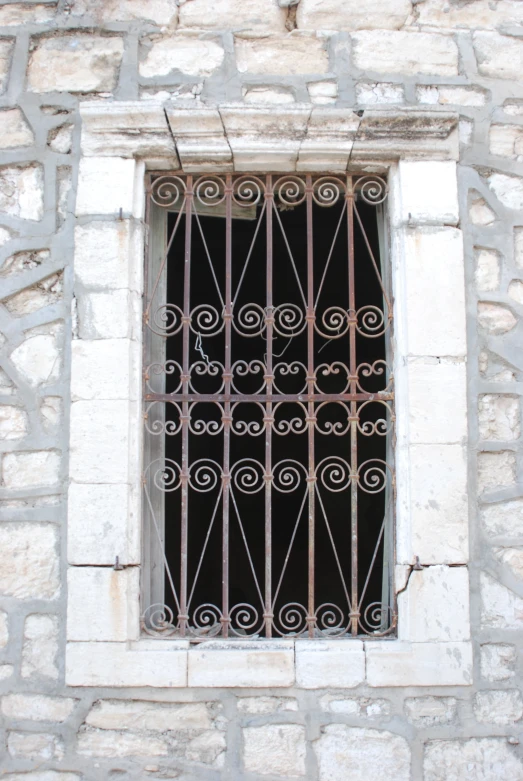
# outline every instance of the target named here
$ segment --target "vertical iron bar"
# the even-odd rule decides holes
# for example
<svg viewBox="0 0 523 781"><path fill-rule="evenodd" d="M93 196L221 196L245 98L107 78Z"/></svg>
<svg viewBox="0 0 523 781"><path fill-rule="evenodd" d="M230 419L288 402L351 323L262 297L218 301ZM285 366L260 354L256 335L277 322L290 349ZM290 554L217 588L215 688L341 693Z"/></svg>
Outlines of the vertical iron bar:
<svg viewBox="0 0 523 781"><path fill-rule="evenodd" d="M356 401L350 401L350 434L351 494L351 631L352 635L358 635L359 608L358 603L358 484L356 478L358 466L357 437L357 405ZM349 337L350 341L349 348L350 393L357 393L356 324L356 305L354 255L354 216L353 212L354 202L353 184L352 177L348 175L346 192L347 204L348 257L349 311Z"/></svg>
<svg viewBox="0 0 523 781"><path fill-rule="evenodd" d="M189 403L185 400L182 404L182 458L181 481L181 537L180 592L180 613L178 617L181 637L185 636L188 622L187 605L188 523L188 507L189 453ZM190 289L192 222L193 177L188 175L186 194L186 214L184 264L183 337L182 380L182 393L189 394L190 360Z"/></svg>
<svg viewBox="0 0 523 781"><path fill-rule="evenodd" d="M312 177L307 174L306 179L307 246L307 384L309 397L308 406L308 548L308 600L307 613L308 633L310 638L314 638L316 621L315 614L315 462L314 442L315 436L315 410L314 403L311 399L315 389L314 342L314 325L315 321L314 300L313 214L313 198Z"/></svg>
<svg viewBox="0 0 523 781"><path fill-rule="evenodd" d="M265 195L266 201L266 362L266 389L267 399L265 415L265 549L265 625L266 637L272 637L272 622L273 618L272 599L272 454L272 423L273 415L272 394L273 372L273 214L274 198L272 176L267 174Z"/></svg>
<svg viewBox="0 0 523 781"><path fill-rule="evenodd" d="M231 423L231 404L230 400L231 388L231 367L232 363L231 348L232 292L232 176L228 173L225 184L226 221L226 252L224 329L225 333L224 378L224 393L225 397L223 422L224 426L223 489L223 518L222 541L222 633L224 638L229 637L230 617L229 592L229 526L230 504L230 445Z"/></svg>

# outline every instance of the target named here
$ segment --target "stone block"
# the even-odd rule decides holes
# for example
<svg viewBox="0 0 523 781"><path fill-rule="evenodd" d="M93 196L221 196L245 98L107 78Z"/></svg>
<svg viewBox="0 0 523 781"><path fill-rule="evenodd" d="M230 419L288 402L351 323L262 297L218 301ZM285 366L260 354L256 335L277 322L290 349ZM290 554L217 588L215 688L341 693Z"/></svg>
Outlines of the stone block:
<svg viewBox="0 0 523 781"><path fill-rule="evenodd" d="M10 773L4 776L3 781L83 781L83 777L75 773L55 771L56 770L39 770L34 772Z"/></svg>
<svg viewBox="0 0 523 781"><path fill-rule="evenodd" d="M66 681L69 686L138 687L148 686L162 688L187 687L187 642L177 643L176 648L168 647L168 643L155 641L154 650L148 649L142 651L128 647L127 643L108 643L102 642L90 643L68 643L66 653Z"/></svg>
<svg viewBox="0 0 523 781"><path fill-rule="evenodd" d="M500 781L500 779L510 779L516 781L523 779L523 765L514 752L514 749L505 738L476 738L465 740L429 740L425 745L423 768L424 772L424 781Z"/></svg>
<svg viewBox="0 0 523 781"><path fill-rule="evenodd" d="M216 108L202 107L189 111L172 107L167 107L166 112L172 134L176 142L177 151L184 169L189 171L232 170L232 155L230 146L226 136L221 115Z"/></svg>
<svg viewBox="0 0 523 781"><path fill-rule="evenodd" d="M80 159L79 168L78 187L76 203L76 216L104 214L119 214L121 209L124 216L128 216L133 213L134 199L134 180L136 168L135 160L119 158L88 157Z"/></svg>
<svg viewBox="0 0 523 781"><path fill-rule="evenodd" d="M523 599L485 573L481 573L481 623L483 628L506 629L522 630L523 626Z"/></svg>
<svg viewBox="0 0 523 781"><path fill-rule="evenodd" d="M378 29L396 30L402 27L410 13L411 7L409 0L377 0L369 7L363 5L356 0L303 0L298 5L296 21L299 29L347 31Z"/></svg>
<svg viewBox="0 0 523 781"><path fill-rule="evenodd" d="M435 358L411 359L408 365L409 440L414 444L440 443L445 444L462 443L466 440L467 430L466 365L461 361L442 361Z"/></svg>
<svg viewBox="0 0 523 781"><path fill-rule="evenodd" d="M413 445L410 449L410 502L411 524L409 553L406 557L406 562L412 562L417 554L423 564L440 564L463 563L468 560L468 515L466 450L460 445Z"/></svg>
<svg viewBox="0 0 523 781"><path fill-rule="evenodd" d="M400 104L404 102L404 90L402 85L385 82L362 82L356 85L356 100L359 105L381 105Z"/></svg>
<svg viewBox="0 0 523 781"><path fill-rule="evenodd" d="M325 167L330 171L346 171L352 149L354 137L359 125L359 119L351 109L335 109L313 108L307 126L307 131L305 137L300 145L296 168L300 171L309 171L313 172Z"/></svg>
<svg viewBox="0 0 523 781"><path fill-rule="evenodd" d="M68 571L67 638L72 641L123 641L137 638L139 633L139 569L135 567L118 570L108 567L70 567Z"/></svg>
<svg viewBox="0 0 523 781"><path fill-rule="evenodd" d="M485 226L493 224L497 219L496 215L483 198L473 191L473 196L470 200L469 213L469 217L473 225Z"/></svg>
<svg viewBox="0 0 523 781"><path fill-rule="evenodd" d="M123 340L135 338L139 331L138 296L125 289L100 292L88 292L78 298L78 331L80 340L110 340L114 339Z"/></svg>
<svg viewBox="0 0 523 781"><path fill-rule="evenodd" d="M63 410L63 402L61 397L45 396L41 398L40 408L40 412L42 419L43 428L48 433L53 433L58 427L62 418Z"/></svg>
<svg viewBox="0 0 523 781"><path fill-rule="evenodd" d="M56 527L50 524L40 523L21 522L0 524L0 542L2 553L2 566L0 570L0 594L20 599L55 599L58 595L60 583L59 578L59 562L57 554L57 540Z"/></svg>
<svg viewBox="0 0 523 781"><path fill-rule="evenodd" d="M60 479L60 452L53 450L48 451L14 452L4 454L2 461L3 486L14 490L41 486L55 485Z"/></svg>
<svg viewBox="0 0 523 781"><path fill-rule="evenodd" d="M73 401L99 399L111 400L124 399L136 396L136 382L131 383L131 374L135 378L136 370L132 371L132 363L136 364L139 359L139 344L124 338L119 339L97 339L93 341L82 339L72 341L71 394Z"/></svg>
<svg viewBox="0 0 523 781"><path fill-rule="evenodd" d="M0 167L0 210L11 216L29 220L40 221L43 216L43 171L41 166L33 164L27 165L20 164Z"/></svg>
<svg viewBox="0 0 523 781"><path fill-rule="evenodd" d="M25 118L21 110L17 108L0 111L0 148L6 149L10 148L27 146L32 144L34 140L34 135ZM1 15L0 17L0 25L1 23Z"/></svg>
<svg viewBox="0 0 523 781"><path fill-rule="evenodd" d="M488 179L488 184L502 205L509 209L519 211L523 210L523 178L499 173L493 173ZM523 51L523 41L522 43L522 53Z"/></svg>
<svg viewBox="0 0 523 781"><path fill-rule="evenodd" d="M417 727L426 728L449 724L455 721L457 709L457 700L452 697L445 697L427 696L421 697L407 698L404 703L404 709L408 720Z"/></svg>
<svg viewBox="0 0 523 781"><path fill-rule="evenodd" d="M480 657L481 675L486 681L495 682L509 680L515 676L515 671L517 659L517 652L515 646L507 643L485 643L480 646Z"/></svg>
<svg viewBox="0 0 523 781"><path fill-rule="evenodd" d="M202 77L208 77L221 66L224 60L225 52L221 45L213 40L203 39L198 36L184 35L179 35L175 37L171 36L154 40L148 48L144 47L143 57L139 67L140 76L147 78L166 76L172 72L180 72L186 75Z"/></svg>
<svg viewBox="0 0 523 781"><path fill-rule="evenodd" d="M49 733L35 733L10 731L7 736L7 747L9 755L14 759L47 761L55 759L60 761L64 755L64 746L62 741L59 737Z"/></svg>
<svg viewBox="0 0 523 781"><path fill-rule="evenodd" d="M85 287L103 290L125 288L136 291L140 289L141 270L143 254L141 230L128 220L107 221L93 221L75 228L74 272L76 281Z"/></svg>
<svg viewBox="0 0 523 781"><path fill-rule="evenodd" d="M303 726L291 724L270 724L257 727L247 727L243 729L244 757L244 764L246 772L275 775L285 777L303 777L306 771L305 764L306 749L305 730Z"/></svg>
<svg viewBox="0 0 523 781"><path fill-rule="evenodd" d="M493 550L496 558L503 566L504 571L510 572L516 579L521 580L523 579L523 548L498 548Z"/></svg>
<svg viewBox="0 0 523 781"><path fill-rule="evenodd" d="M122 565L138 564L140 560L140 549L139 530L135 528L135 517L130 499L130 488L128 484L114 484L108 485L71 483L69 488L68 509L68 562L74 565L113 565L117 555Z"/></svg>
<svg viewBox="0 0 523 781"><path fill-rule="evenodd" d="M237 702L238 711L242 714L254 715L258 716L286 712L294 712L298 711L298 704L296 699L291 697L282 697L261 696L257 697L240 697Z"/></svg>
<svg viewBox="0 0 523 781"><path fill-rule="evenodd" d="M473 36L473 43L480 74L492 78L518 80L521 75L521 64L523 60L523 41L515 37L504 36L494 32L476 31Z"/></svg>
<svg viewBox="0 0 523 781"><path fill-rule="evenodd" d="M164 756L169 753L169 745L167 741L156 736L128 733L117 731L100 731L82 727L77 735L77 752L80 756L91 757L101 757L113 759L127 757L149 757Z"/></svg>
<svg viewBox="0 0 523 781"><path fill-rule="evenodd" d="M399 628L399 638L413 642L452 642L468 640L470 636L469 593L469 580L467 567L450 567L438 565L425 568L411 573L406 590L399 594L399 612L402 618Z"/></svg>
<svg viewBox="0 0 523 781"><path fill-rule="evenodd" d="M20 693L14 693L3 696L0 700L0 711L6 718L18 720L45 721L63 723L70 717L78 701L72 698L64 697L55 697L44 695Z"/></svg>
<svg viewBox="0 0 523 781"><path fill-rule="evenodd" d="M376 699L368 698L340 698L339 695L327 694L322 697L320 701L321 708L326 712L348 716L354 716L369 719L379 719L391 716L391 705L389 701L381 698Z"/></svg>
<svg viewBox="0 0 523 781"><path fill-rule="evenodd" d="M10 357L12 363L23 379L33 388L56 382L61 373L62 355L62 339L61 329L56 329L55 332L41 333L36 327L25 332L25 340L11 352Z"/></svg>
<svg viewBox="0 0 523 781"><path fill-rule="evenodd" d="M27 413L20 407L8 405L0 405L0 440L13 440L20 439L26 435L28 431L28 420Z"/></svg>
<svg viewBox="0 0 523 781"><path fill-rule="evenodd" d="M283 88L275 87L254 87L244 91L244 102L248 104L258 104L281 105L290 104L295 102L294 95L290 91Z"/></svg>
<svg viewBox="0 0 523 781"><path fill-rule="evenodd" d="M518 439L520 434L520 420L519 397L514 395L506 394L484 394L479 396L478 403L479 434L481 439L498 441Z"/></svg>
<svg viewBox="0 0 523 781"><path fill-rule="evenodd" d="M517 325L517 319L511 310L505 305L488 302L478 302L478 323L481 329L487 333L495 336L509 332Z"/></svg>
<svg viewBox="0 0 523 781"><path fill-rule="evenodd" d="M486 0L477 0L472 4L442 6L438 0L424 0L418 12L417 23L434 27L447 28L456 28L460 30L464 28L475 29L481 28L494 29L500 25L521 24L523 20L523 9L518 2L514 2L503 0L494 7Z"/></svg>
<svg viewBox="0 0 523 781"><path fill-rule="evenodd" d="M141 103L120 101L113 103L86 103L81 106L82 130L81 145L83 154L90 156L103 156L128 158L147 157L172 157L172 168L179 168L173 142L168 131L164 108L158 101L148 100Z"/></svg>
<svg viewBox="0 0 523 781"><path fill-rule="evenodd" d="M70 476L73 481L80 483L124 484L129 480L129 438L130 404L125 401L77 401L71 405L70 446Z"/></svg>
<svg viewBox="0 0 523 781"><path fill-rule="evenodd" d="M119 69L124 47L123 38L114 36L98 36L87 34L70 34L35 39L35 45L30 57L28 67L28 87L30 91L39 93L54 92L110 92L116 87Z"/></svg>
<svg viewBox="0 0 523 781"><path fill-rule="evenodd" d="M237 66L240 73L259 74L268 74L284 76L304 74L322 74L329 71L329 61L325 39L316 35L304 33L296 33L290 36L272 35L268 38L251 39L235 38L235 46Z"/></svg>
<svg viewBox="0 0 523 781"><path fill-rule="evenodd" d="M57 656L58 652L58 619L56 615L30 614L25 621L22 654L21 674L22 678L28 678L36 675L54 679L58 678Z"/></svg>
<svg viewBox="0 0 523 781"><path fill-rule="evenodd" d="M457 185L456 164L451 161L401 161L398 166L401 191L401 219L410 224L435 224L456 225L459 220L459 211Z"/></svg>
<svg viewBox="0 0 523 781"><path fill-rule="evenodd" d="M376 30L367 30L353 34L353 61L355 66L364 71L391 73L399 73L409 75L429 75L452 76L458 75L458 49L453 39L447 36L435 33Z"/></svg>
<svg viewBox="0 0 523 781"><path fill-rule="evenodd" d="M329 688L352 688L364 682L365 678L365 659L363 643L356 640L337 640L301 641L297 640L295 646L296 672L296 685L306 689Z"/></svg>
<svg viewBox="0 0 523 781"><path fill-rule="evenodd" d="M11 57L14 43L13 39L0 40L0 94L4 92L8 83L11 61Z"/></svg>
<svg viewBox="0 0 523 781"><path fill-rule="evenodd" d="M515 159L519 156L523 155L523 127L516 125L510 125L492 124L490 128L489 139L489 149L491 154L503 157L507 157Z"/></svg>
<svg viewBox="0 0 523 781"><path fill-rule="evenodd" d="M391 781L410 781L410 749L405 738L383 730L355 728L342 724L330 724L323 727L321 736L313 744L319 767L319 781L348 781L366 781L377 774Z"/></svg>
<svg viewBox="0 0 523 781"><path fill-rule="evenodd" d="M469 642L453 643L410 643L399 641L393 643L375 642L367 641L365 645L367 664L367 681L369 686L374 687L388 686L393 687L418 686L461 686L472 685L472 646Z"/></svg>
<svg viewBox="0 0 523 781"><path fill-rule="evenodd" d="M520 280L512 280L509 284L507 292L510 298L511 298L521 305L523 304L523 282Z"/></svg>
<svg viewBox="0 0 523 781"><path fill-rule="evenodd" d="M500 726L506 726L520 720L523 716L523 699L520 692L516 689L510 690L491 690L478 692L474 699L474 714L478 722L483 723Z"/></svg>
<svg viewBox="0 0 523 781"><path fill-rule="evenodd" d="M487 98L487 93L482 88L435 85L429 86L421 86L417 88L417 92L418 100L422 103L446 105L453 105L467 107L479 107L485 105Z"/></svg>
<svg viewBox="0 0 523 781"><path fill-rule="evenodd" d="M74 16L90 15L99 24L111 22L147 21L163 26L175 25L178 17L178 8L175 0L129 0L76 0L72 9Z"/></svg>
<svg viewBox="0 0 523 781"><path fill-rule="evenodd" d="M255 35L264 35L285 32L286 11L281 8L277 0L214 0L212 14L204 0L194 0L181 5L179 24L180 28L186 27L207 30L240 30L242 36Z"/></svg>
<svg viewBox="0 0 523 781"><path fill-rule="evenodd" d="M8 622L8 615L5 611L0 611L0 649L5 647L7 645L9 637Z"/></svg>
<svg viewBox="0 0 523 781"><path fill-rule="evenodd" d="M500 256L498 252L494 250L481 248L475 248L475 281L477 292L490 292L498 289L500 282Z"/></svg>
<svg viewBox="0 0 523 781"><path fill-rule="evenodd" d="M480 492L485 492L513 484L516 480L516 458L514 453L510 451L488 452L478 452L478 488Z"/></svg>
<svg viewBox="0 0 523 781"><path fill-rule="evenodd" d="M309 97L313 104L323 105L335 103L338 96L338 83L334 80L327 80L323 81L311 82L307 86Z"/></svg>
<svg viewBox="0 0 523 781"><path fill-rule="evenodd" d="M19 317L27 315L37 311L46 306L50 306L57 303L62 300L63 294L63 272L58 272L40 281L3 301L4 306L12 316Z"/></svg>
<svg viewBox="0 0 523 781"><path fill-rule="evenodd" d="M466 352L463 243L461 231L451 227L427 227L409 230L406 235L405 258L408 354L422 356L464 356Z"/></svg>
<svg viewBox="0 0 523 781"><path fill-rule="evenodd" d="M43 24L52 21L56 14L56 8L50 5L40 3L36 4L26 5L23 1L0 7L0 26L21 26L27 24Z"/></svg>
<svg viewBox="0 0 523 781"><path fill-rule="evenodd" d="M514 228L514 259L515 263L518 268L523 268L523 228Z"/></svg>
<svg viewBox="0 0 523 781"><path fill-rule="evenodd" d="M207 730L212 728L216 711L221 707L212 703L198 702L183 702L175 703L140 700L127 701L119 700L100 700L94 703L85 720L86 725L97 729L106 730L156 731L163 733L168 731Z"/></svg>
<svg viewBox="0 0 523 781"><path fill-rule="evenodd" d="M48 145L51 150L60 154L68 154L71 152L74 126L71 124L65 124L51 130L48 135Z"/></svg>
<svg viewBox="0 0 523 781"><path fill-rule="evenodd" d="M191 648L188 655L188 674L189 686L215 687L275 687L290 686L294 685L294 650L292 644L286 641L259 642L251 641L241 644L241 640L228 643L214 642Z"/></svg>

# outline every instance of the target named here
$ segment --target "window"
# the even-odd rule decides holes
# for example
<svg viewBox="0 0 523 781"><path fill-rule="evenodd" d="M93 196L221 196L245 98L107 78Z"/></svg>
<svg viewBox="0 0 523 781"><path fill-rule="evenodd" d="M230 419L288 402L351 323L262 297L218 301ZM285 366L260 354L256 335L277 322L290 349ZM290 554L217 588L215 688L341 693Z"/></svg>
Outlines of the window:
<svg viewBox="0 0 523 781"><path fill-rule="evenodd" d="M143 627L148 633L192 638L301 636L314 638L390 634L395 628L392 576L394 485L392 457L394 413L390 347L392 318L383 211L388 185L377 176L224 175L193 176L152 174L148 188L150 251L146 276L144 360L144 507L147 561Z"/></svg>

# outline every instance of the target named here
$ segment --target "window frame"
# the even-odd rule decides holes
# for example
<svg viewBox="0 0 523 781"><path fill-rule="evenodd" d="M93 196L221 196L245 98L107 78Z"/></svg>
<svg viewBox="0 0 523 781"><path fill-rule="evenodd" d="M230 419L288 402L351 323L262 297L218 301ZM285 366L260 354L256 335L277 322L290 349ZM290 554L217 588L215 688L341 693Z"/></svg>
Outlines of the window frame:
<svg viewBox="0 0 523 781"><path fill-rule="evenodd" d="M466 337L462 238L459 223L456 161L458 154L456 115L411 110L372 112L355 128L352 110L230 107L225 110L165 107L148 102L123 104L91 103L82 108L82 145L76 210L75 291L80 326L72 345L70 460L66 682L73 686L211 686L351 688L365 682L370 686L470 685L472 657L468 616L468 539L466 421ZM145 170L182 168L186 172L222 170L345 171L350 164L356 170L384 172L389 180L390 247L395 319L394 365L397 427L396 584L399 614L397 640L214 640L199 646L186 641L140 637L141 483L141 331L140 300L143 284ZM82 277L86 256L101 249L110 277L86 284ZM446 393L450 383L461 421L458 441L448 441ZM99 367L105 357L110 374L111 355L119 356L112 385ZM101 314L108 305L117 313L118 329ZM456 614L450 617L444 589L452 590ZM430 494L446 487L438 510ZM105 231L110 240L101 248L100 237ZM86 505L100 510L85 515ZM415 569L416 555L425 569Z"/></svg>

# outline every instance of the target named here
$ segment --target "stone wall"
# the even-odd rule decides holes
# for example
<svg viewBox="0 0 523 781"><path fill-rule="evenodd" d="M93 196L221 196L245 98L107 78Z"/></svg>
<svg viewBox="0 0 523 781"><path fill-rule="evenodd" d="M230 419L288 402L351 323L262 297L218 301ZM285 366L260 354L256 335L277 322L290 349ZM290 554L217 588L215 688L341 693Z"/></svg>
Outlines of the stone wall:
<svg viewBox="0 0 523 781"><path fill-rule="evenodd" d="M523 467L521 435L523 268L523 0L367 0L91 0L0 0L0 551L0 765L6 781L88 781L175 778L179 781L257 781L287 778L365 781L373 775L396 781L492 781L523 778L521 667L523 656ZM471 522L471 619L474 643L474 680L468 687L303 690L74 688L64 686L65 584L65 490L68 474L68 424L71 335L96 339L97 322L106 324L110 311L118 339L116 308L127 303L98 297L98 308L75 310L72 263L80 135L79 104L92 100L152 100L211 105L223 103L325 105L356 109L410 105L436 112L451 109L460 113L460 224L466 240L468 307ZM93 287L102 270L94 257L84 259L80 284Z"/></svg>

